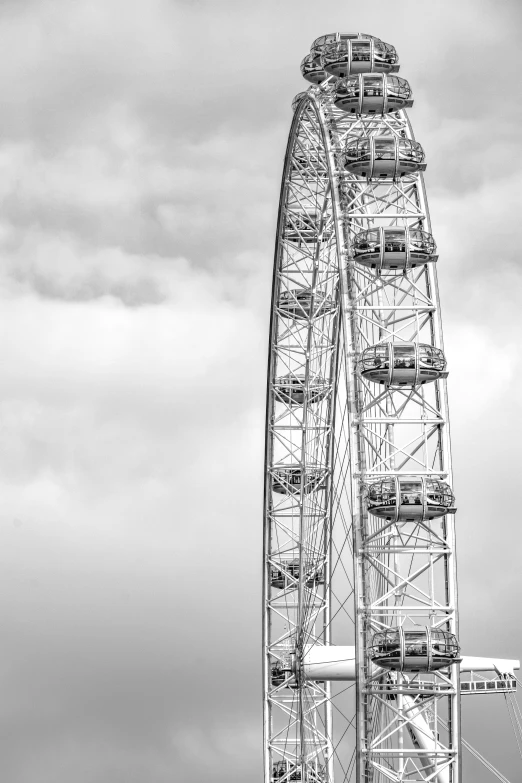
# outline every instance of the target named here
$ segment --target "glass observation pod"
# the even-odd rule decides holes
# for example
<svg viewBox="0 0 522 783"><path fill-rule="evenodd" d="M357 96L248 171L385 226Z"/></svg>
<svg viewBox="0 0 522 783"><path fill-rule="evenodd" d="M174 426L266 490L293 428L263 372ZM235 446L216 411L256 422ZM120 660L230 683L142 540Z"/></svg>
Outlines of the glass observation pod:
<svg viewBox="0 0 522 783"><path fill-rule="evenodd" d="M454 494L448 484L436 478L415 476L394 476L372 484L368 487L367 504L368 511L375 516L399 522L417 522L434 519L456 511Z"/></svg>
<svg viewBox="0 0 522 783"><path fill-rule="evenodd" d="M372 41L381 42L380 39L375 36L363 33L337 33L326 34L315 39L310 49L310 54L313 59L317 61L321 56L327 47L345 42L346 41Z"/></svg>
<svg viewBox="0 0 522 783"><path fill-rule="evenodd" d="M272 781L280 781L284 778L284 782L289 781L302 781L301 768L284 761L276 761L272 767Z"/></svg>
<svg viewBox="0 0 522 783"><path fill-rule="evenodd" d="M328 295L320 289L316 289L315 292L311 289L295 289L288 291L283 291L280 295L278 304L278 308L282 315L296 319L303 319L316 318L324 316L331 312L335 307L335 303L331 296Z"/></svg>
<svg viewBox="0 0 522 783"><path fill-rule="evenodd" d="M398 56L394 47L378 39L364 40L352 40L348 39L328 44L323 47L320 57L320 65L328 75L332 75L338 78L342 78L363 73L394 73L399 71Z"/></svg>
<svg viewBox="0 0 522 783"><path fill-rule="evenodd" d="M343 157L343 164L345 169L353 173L368 179L375 178L395 178L425 170L424 152L420 144L409 139L392 136L374 136L347 141Z"/></svg>
<svg viewBox="0 0 522 783"><path fill-rule="evenodd" d="M277 687L284 685L289 688L297 688L297 683L294 677L289 662L277 661L271 665L271 682L273 687Z"/></svg>
<svg viewBox="0 0 522 783"><path fill-rule="evenodd" d="M293 588L297 588L297 584L300 574L300 563L299 559L295 559L271 566L271 585L279 589ZM305 585L310 588L325 582L324 567L311 566L305 566Z"/></svg>
<svg viewBox="0 0 522 783"><path fill-rule="evenodd" d="M335 85L334 102L337 107L347 112L361 114L370 114L375 113L384 114L413 106L412 91L408 81L395 75L365 73L358 76L353 76L339 80Z"/></svg>
<svg viewBox="0 0 522 783"><path fill-rule="evenodd" d="M448 631L427 627L420 630L405 630L401 627L380 632L374 634L369 650L370 657L375 664L385 668L399 671L418 672L426 672L435 671L460 662L460 649L456 636Z"/></svg>
<svg viewBox="0 0 522 783"><path fill-rule="evenodd" d="M305 56L300 65L301 73L304 79L314 84L320 84L331 75L323 69L323 68L319 59L316 59L310 54Z"/></svg>
<svg viewBox="0 0 522 783"><path fill-rule="evenodd" d="M404 227L386 227L382 228L375 228L360 232L353 237L352 244L354 260L360 264L375 269L402 270L415 267L424 263L437 261L436 244L431 234L423 230Z"/></svg>
<svg viewBox="0 0 522 783"><path fill-rule="evenodd" d="M292 465L287 467L278 468L273 471L272 487L274 491L280 494L298 494L301 492L304 476L304 485L303 490L306 495L314 491L324 489L326 481L326 470L319 468L308 468L305 472L299 465Z"/></svg>
<svg viewBox="0 0 522 783"><path fill-rule="evenodd" d="M274 385L277 399L289 405L300 406L304 404L306 387L308 391L307 399L308 403L316 403L325 397L328 391L328 384L322 377L318 376L309 379L307 388L305 375L289 374L276 379Z"/></svg>
<svg viewBox="0 0 522 783"><path fill-rule="evenodd" d="M285 761L276 761L272 767L272 781L275 783L283 783L303 780L300 767L289 762ZM312 774L309 763L307 766L307 780L311 783L322 783L326 780L324 767L319 764Z"/></svg>
<svg viewBox="0 0 522 783"><path fill-rule="evenodd" d="M358 370L363 377L376 383L381 383L391 386L416 386L447 376L446 367L446 361L443 351L429 344L400 342L402 343L382 343L369 347L362 352L358 363Z"/></svg>

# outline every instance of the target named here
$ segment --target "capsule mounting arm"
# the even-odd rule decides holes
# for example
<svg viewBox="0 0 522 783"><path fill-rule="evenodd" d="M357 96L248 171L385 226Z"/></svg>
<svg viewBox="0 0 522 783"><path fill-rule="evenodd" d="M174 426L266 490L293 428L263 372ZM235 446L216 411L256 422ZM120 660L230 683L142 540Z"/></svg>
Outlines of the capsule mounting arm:
<svg viewBox="0 0 522 783"><path fill-rule="evenodd" d="M356 680L355 667L355 646L331 646L308 645L305 649L301 664L301 675L306 680L329 681L352 681ZM511 674L520 669L520 660L467 656L463 656L460 665L460 672L496 672L500 674Z"/></svg>

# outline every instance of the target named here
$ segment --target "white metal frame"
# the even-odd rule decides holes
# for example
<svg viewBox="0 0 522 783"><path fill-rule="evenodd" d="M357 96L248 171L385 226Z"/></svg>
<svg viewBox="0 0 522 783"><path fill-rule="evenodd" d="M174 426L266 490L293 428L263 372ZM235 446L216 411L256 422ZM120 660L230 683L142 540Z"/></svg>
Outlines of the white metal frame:
<svg viewBox="0 0 522 783"><path fill-rule="evenodd" d="M343 171L342 150L349 139L385 134L413 139L406 114L355 116L335 108L328 82L303 94L296 107L287 150L280 204L274 278L268 385L265 504L264 655L265 783L272 783L274 762L284 762L279 780L383 782L388 781L429 781L459 783L459 667L423 675L423 686L414 691L415 675L375 671L367 652L373 632L388 628L427 625L458 634L454 528L451 514L437 521L396 524L367 514L365 498L367 484L384 476L411 475L440 477L451 484L451 460L445 379L414 388L391 388L369 382L356 373L361 350L380 341L421 342L443 348L435 265L431 263L404 271L372 270L355 263L350 253L350 238L360 230L394 225L431 230L421 172L395 180L366 181ZM302 670L307 649L352 643L356 649L356 686L306 679ZM284 402L277 393L277 379L289 373L305 376L305 393L317 376L327 380L328 392L320 401L299 406ZM286 467L322 471L322 488L306 493L303 480L297 493L279 494L273 491L273 475ZM293 320L277 306L281 292L311 288L310 316ZM308 234L299 241L296 214L317 214L314 242ZM284 589L271 586L271 573L298 559L299 575L289 570ZM324 292L336 305L323 315L314 304ZM286 673L284 683L272 684L271 668L277 662ZM309 576L321 572L325 583Z"/></svg>

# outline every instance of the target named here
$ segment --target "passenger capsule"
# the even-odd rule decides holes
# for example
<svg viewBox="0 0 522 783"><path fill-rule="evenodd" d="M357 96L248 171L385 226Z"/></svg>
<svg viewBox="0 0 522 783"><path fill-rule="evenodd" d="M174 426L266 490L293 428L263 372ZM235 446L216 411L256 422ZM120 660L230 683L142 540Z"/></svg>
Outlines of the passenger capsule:
<svg viewBox="0 0 522 783"><path fill-rule="evenodd" d="M294 676L289 662L285 662L279 660L271 665L271 682L273 687L279 687L283 685L289 688L297 688L297 683Z"/></svg>
<svg viewBox="0 0 522 783"><path fill-rule="evenodd" d="M273 783L286 783L286 781L297 781L301 782L303 779L301 771L301 767L289 761L276 761L272 767L272 779ZM324 766L316 763L313 767L309 761L306 766L308 774L307 780L311 783L324 783L326 780L326 771Z"/></svg>
<svg viewBox="0 0 522 783"><path fill-rule="evenodd" d="M289 374L275 379L274 388L277 399L289 405L296 406L300 406L304 404L306 396L308 403L314 403L318 402L326 396L329 387L325 379L319 376L309 378L307 385L306 380L306 376L302 375Z"/></svg>
<svg viewBox="0 0 522 783"><path fill-rule="evenodd" d="M405 227L386 227L382 228L375 228L360 232L354 236L352 243L353 255L356 262L367 267L378 270L403 270L427 263L437 261L436 244L431 234L423 230Z"/></svg>
<svg viewBox="0 0 522 783"><path fill-rule="evenodd" d="M375 41L380 42L380 39L371 35L363 33L339 33L337 32L321 36L314 40L310 50L310 54L314 60L318 61L327 47L347 41L358 41L362 40L367 41Z"/></svg>
<svg viewBox="0 0 522 783"><path fill-rule="evenodd" d="M370 40L343 40L325 45L322 49L320 56L321 67L329 74L341 78L364 73L393 73L399 70L397 53L394 47L377 39Z"/></svg>
<svg viewBox="0 0 522 783"><path fill-rule="evenodd" d="M424 151L419 143L406 138L401 138L393 136L372 136L363 138L349 140L346 145L342 160L345 169L353 173L368 179L375 178L395 178L425 170Z"/></svg>
<svg viewBox="0 0 522 783"><path fill-rule="evenodd" d="M300 574L300 562L298 558L294 560L282 561L277 565L271 565L271 585L276 588L280 589L297 588ZM316 564L305 564L305 583L307 587L312 588L325 582L325 576L324 567Z"/></svg>
<svg viewBox="0 0 522 783"><path fill-rule="evenodd" d="M410 343L402 342L400 343L383 343L372 346L363 351L358 362L358 370L363 377L376 383L381 383L391 386L416 386L443 377L447 377L445 356L442 350L428 344Z"/></svg>
<svg viewBox="0 0 522 783"><path fill-rule="evenodd" d="M334 91L334 102L337 107L347 112L359 114L384 114L413 106L412 92L409 84L406 80L396 76L389 76L385 74L365 74L341 79L336 83Z"/></svg>
<svg viewBox="0 0 522 783"><path fill-rule="evenodd" d="M302 781L301 768L289 762L283 761L276 761L272 767L272 780L274 783L279 782L282 778L285 781Z"/></svg>
<svg viewBox="0 0 522 783"><path fill-rule="evenodd" d="M310 53L302 60L300 68L303 78L314 84L319 84L321 83L331 75L325 71L321 64L320 60L314 58Z"/></svg>
<svg viewBox="0 0 522 783"><path fill-rule="evenodd" d="M279 310L282 315L295 319L306 319L323 317L335 309L335 303L331 296L327 294L321 289L316 289L315 292L311 289L295 289L288 291L283 291L280 295L278 305Z"/></svg>
<svg viewBox="0 0 522 783"><path fill-rule="evenodd" d="M414 672L429 672L438 670L460 662L460 649L456 636L448 631L427 627L417 630L405 630L401 627L380 632L374 634L369 651L372 661L379 666L392 670Z"/></svg>
<svg viewBox="0 0 522 783"><path fill-rule="evenodd" d="M441 480L433 478L416 476L397 476L391 478L387 478L371 484L368 489L367 502L368 511L375 516L399 522L417 522L434 519L456 511L454 504L455 498L449 485Z"/></svg>
<svg viewBox="0 0 522 783"><path fill-rule="evenodd" d="M327 473L326 469L320 468L307 468L305 472L299 465L290 465L292 466L278 468L273 471L272 486L274 491L280 494L300 494L304 479L304 486L303 490L305 494L309 494L314 491L321 490L325 488Z"/></svg>

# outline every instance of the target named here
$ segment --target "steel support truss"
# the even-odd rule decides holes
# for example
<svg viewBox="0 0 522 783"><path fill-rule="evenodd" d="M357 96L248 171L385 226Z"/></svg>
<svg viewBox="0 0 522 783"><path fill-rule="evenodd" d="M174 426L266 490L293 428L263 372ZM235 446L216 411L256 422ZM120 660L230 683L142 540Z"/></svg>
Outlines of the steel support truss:
<svg viewBox="0 0 522 783"><path fill-rule="evenodd" d="M406 112L383 116L351 116L334 108L328 83L304 93L296 106L287 148L280 202L273 288L268 381L264 542L264 595L265 783L280 781L383 783L389 781L459 783L459 693L458 666L430 674L387 673L373 666L367 653L373 633L389 628L427 626L458 633L453 516L434 521L397 524L366 513L367 485L380 478L406 474L439 477L452 483L445 379L412 388L392 388L366 381L357 373L357 359L366 347L389 341L420 342L443 348L435 265L378 273L354 263L350 239L358 232L371 227L406 226L431 230L421 173L393 180L367 181L346 173L340 164L343 147L348 138L385 134L413 138ZM356 682L313 681L304 676L303 659L309 649L354 644ZM303 404L297 404L281 391L284 376L304 386ZM295 292L307 289L309 296L305 307Z"/></svg>

